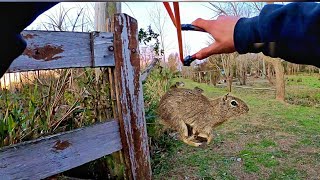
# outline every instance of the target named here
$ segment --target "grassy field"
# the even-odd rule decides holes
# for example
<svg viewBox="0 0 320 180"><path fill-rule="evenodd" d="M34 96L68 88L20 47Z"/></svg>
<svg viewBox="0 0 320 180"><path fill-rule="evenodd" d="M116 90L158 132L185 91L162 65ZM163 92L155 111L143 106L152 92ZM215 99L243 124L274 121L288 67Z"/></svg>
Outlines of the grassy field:
<svg viewBox="0 0 320 180"><path fill-rule="evenodd" d="M197 148L186 145L179 141L164 134L163 143L167 144L166 150L158 153L153 159L154 179L268 179L319 179L320 175L320 109L315 106L303 104L299 105L279 102L274 99L274 92L270 91L257 91L241 89L234 89L232 94L243 99L248 105L250 109L249 114L238 118L232 119L214 130L214 142L203 148ZM315 77L303 77L289 76L287 82L288 96L294 99L300 99L301 92L312 97L318 97L320 94L320 80ZM208 97L213 98L226 94L225 88L217 88L203 84L196 83L190 80L182 79L174 79L174 81L184 81L187 88L200 87ZM319 103L320 99L315 99L315 104ZM302 81L297 82L297 78L302 78Z"/></svg>
<svg viewBox="0 0 320 180"><path fill-rule="evenodd" d="M320 107L320 76L300 75L298 75L293 76L288 76L286 77L287 87L287 93L286 97L288 102L299 105L310 106Z"/></svg>

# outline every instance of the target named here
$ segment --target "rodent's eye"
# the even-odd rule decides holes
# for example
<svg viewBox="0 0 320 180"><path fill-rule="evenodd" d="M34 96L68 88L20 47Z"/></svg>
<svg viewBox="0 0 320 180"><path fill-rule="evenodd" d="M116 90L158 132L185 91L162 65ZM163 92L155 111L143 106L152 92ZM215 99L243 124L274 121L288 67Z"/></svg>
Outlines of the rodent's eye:
<svg viewBox="0 0 320 180"><path fill-rule="evenodd" d="M239 106L238 105L237 101L233 100L230 102L233 107Z"/></svg>

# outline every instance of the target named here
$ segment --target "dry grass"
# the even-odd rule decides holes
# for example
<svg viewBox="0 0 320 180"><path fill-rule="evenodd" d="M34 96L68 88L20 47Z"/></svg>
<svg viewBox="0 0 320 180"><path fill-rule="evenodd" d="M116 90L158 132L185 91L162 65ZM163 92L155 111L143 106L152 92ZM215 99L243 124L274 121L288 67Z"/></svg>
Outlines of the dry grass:
<svg viewBox="0 0 320 180"><path fill-rule="evenodd" d="M3 105L0 109L0 146L4 146L17 143L28 140L34 139L45 135L52 134L77 128L100 121L113 118L110 96L110 90L109 85L106 79L100 78L99 84L95 82L95 78L93 70L89 69L69 69L65 70L45 71L24 73L19 82L10 82L10 89L4 89L0 90L0 103Z"/></svg>

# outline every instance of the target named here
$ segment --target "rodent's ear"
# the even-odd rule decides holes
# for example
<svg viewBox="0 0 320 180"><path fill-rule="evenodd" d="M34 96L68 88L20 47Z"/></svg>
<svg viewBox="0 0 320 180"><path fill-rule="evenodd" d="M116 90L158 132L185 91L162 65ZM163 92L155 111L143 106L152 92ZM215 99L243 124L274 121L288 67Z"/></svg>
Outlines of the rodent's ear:
<svg viewBox="0 0 320 180"><path fill-rule="evenodd" d="M229 93L228 93L224 96L223 96L222 100L225 101L227 100Z"/></svg>
<svg viewBox="0 0 320 180"><path fill-rule="evenodd" d="M227 99L225 97L227 96L223 96L221 99L221 102L220 103L224 105L226 104Z"/></svg>

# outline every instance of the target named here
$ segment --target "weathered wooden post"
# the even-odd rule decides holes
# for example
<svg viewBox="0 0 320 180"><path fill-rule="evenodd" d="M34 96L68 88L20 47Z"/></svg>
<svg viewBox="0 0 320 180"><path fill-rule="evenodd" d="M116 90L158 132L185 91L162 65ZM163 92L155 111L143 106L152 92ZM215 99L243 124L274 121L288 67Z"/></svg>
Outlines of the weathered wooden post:
<svg viewBox="0 0 320 180"><path fill-rule="evenodd" d="M115 61L115 68L116 84L117 98L121 99L117 100L118 112L118 116L120 127L120 131L124 157L126 168L126 173L129 179L151 179L151 171L149 151L148 141L145 118L143 94L142 89L142 83L140 77L140 67L138 43L138 25L136 20L125 14L116 14L114 21L114 39Z"/></svg>

